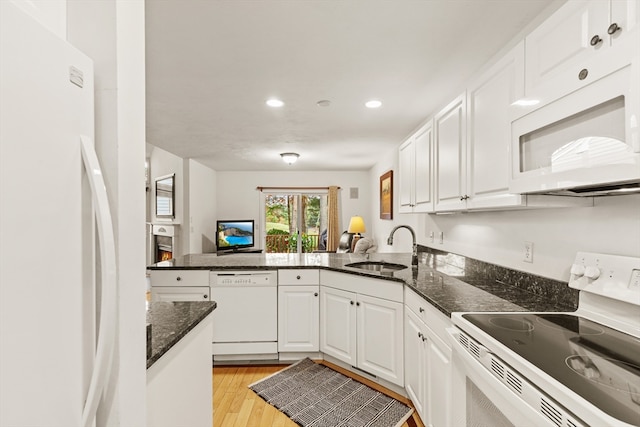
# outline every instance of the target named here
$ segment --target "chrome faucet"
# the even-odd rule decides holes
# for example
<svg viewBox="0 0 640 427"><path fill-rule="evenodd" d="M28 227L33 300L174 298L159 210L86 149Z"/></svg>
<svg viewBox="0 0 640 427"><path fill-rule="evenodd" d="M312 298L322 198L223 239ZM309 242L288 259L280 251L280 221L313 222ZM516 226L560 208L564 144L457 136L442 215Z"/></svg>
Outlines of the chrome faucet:
<svg viewBox="0 0 640 427"><path fill-rule="evenodd" d="M416 235L414 231L410 226L406 225L398 225L392 229L389 236L387 240L387 245L393 245L393 236L396 230L400 228L404 228L408 229L411 233L413 241L412 252L412 263L411 261L412 266L418 266L417 244L416 239Z"/></svg>

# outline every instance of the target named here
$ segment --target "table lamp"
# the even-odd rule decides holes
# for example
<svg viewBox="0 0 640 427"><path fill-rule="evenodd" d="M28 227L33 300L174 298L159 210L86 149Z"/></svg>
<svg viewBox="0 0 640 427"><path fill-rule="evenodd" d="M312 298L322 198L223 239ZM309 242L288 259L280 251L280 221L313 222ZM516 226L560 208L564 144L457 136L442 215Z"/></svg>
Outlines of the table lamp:
<svg viewBox="0 0 640 427"><path fill-rule="evenodd" d="M351 217L350 222L348 227L348 231L349 233L353 233L359 238L361 237L360 233L362 233L366 232L366 228L362 217L360 216L355 216Z"/></svg>

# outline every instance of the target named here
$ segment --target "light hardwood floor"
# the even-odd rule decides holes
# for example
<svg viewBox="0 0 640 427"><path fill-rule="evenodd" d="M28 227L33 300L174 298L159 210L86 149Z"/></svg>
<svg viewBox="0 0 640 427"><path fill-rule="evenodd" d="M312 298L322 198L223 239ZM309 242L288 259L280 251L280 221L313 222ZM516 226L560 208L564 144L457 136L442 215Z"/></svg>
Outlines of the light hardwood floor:
<svg viewBox="0 0 640 427"><path fill-rule="evenodd" d="M298 426L286 416L260 398L247 386L282 369L287 365L244 365L242 366L214 366L213 371L213 383L214 427L293 427ZM321 362L337 370L403 402L410 405L407 399L381 387L374 383L329 363ZM401 427L425 427L415 411L412 417Z"/></svg>

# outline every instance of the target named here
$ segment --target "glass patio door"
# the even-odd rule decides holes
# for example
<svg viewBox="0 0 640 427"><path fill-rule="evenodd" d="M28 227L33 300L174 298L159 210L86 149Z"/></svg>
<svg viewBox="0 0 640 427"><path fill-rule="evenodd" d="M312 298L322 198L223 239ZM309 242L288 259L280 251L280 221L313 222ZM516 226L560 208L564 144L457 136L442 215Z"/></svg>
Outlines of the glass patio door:
<svg viewBox="0 0 640 427"><path fill-rule="evenodd" d="M326 249L326 234L328 217L327 216L327 192L321 192L309 193L283 190L273 191L263 190L264 225L265 235L264 247L266 253L306 253L321 249Z"/></svg>

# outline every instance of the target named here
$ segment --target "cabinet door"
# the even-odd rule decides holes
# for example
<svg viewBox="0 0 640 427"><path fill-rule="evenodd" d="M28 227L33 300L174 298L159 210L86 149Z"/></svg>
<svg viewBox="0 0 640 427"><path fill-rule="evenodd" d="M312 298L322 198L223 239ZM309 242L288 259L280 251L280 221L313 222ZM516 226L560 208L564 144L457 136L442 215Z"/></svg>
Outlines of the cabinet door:
<svg viewBox="0 0 640 427"><path fill-rule="evenodd" d="M608 47L607 27L608 29L609 1L585 1L569 1L526 37L526 97L542 98L543 103L568 93L591 81L595 70L591 70L589 66L597 54ZM579 72L585 68L589 69L589 75L583 81L578 78ZM592 47L591 40L597 36L602 40Z"/></svg>
<svg viewBox="0 0 640 427"><path fill-rule="evenodd" d="M320 350L325 353L353 366L356 366L356 312L355 308L356 294L328 287L321 286L320 291L320 319L321 327Z"/></svg>
<svg viewBox="0 0 640 427"><path fill-rule="evenodd" d="M428 364L428 372L426 382L427 421L428 425L435 427L446 427L452 425L451 387L452 377L452 352L450 348L430 331L428 327L425 327L426 344L426 348Z"/></svg>
<svg viewBox="0 0 640 427"><path fill-rule="evenodd" d="M403 307L401 303L363 295L358 295L356 311L357 311L357 367L363 370L400 386L404 386L403 355Z"/></svg>
<svg viewBox="0 0 640 427"><path fill-rule="evenodd" d="M482 75L469 85L467 90L468 126L467 155L468 159L467 192L470 197L467 201L467 208L487 208L520 205L522 196L508 193L509 184L511 131L510 110L512 103L524 96L524 43L521 43Z"/></svg>
<svg viewBox="0 0 640 427"><path fill-rule="evenodd" d="M414 164L415 150L414 140L412 136L411 138L401 145L399 149L399 213L408 213L413 212L414 200L414 172L415 162Z"/></svg>
<svg viewBox="0 0 640 427"><path fill-rule="evenodd" d="M414 160L415 164L414 169L414 212L433 212L433 189L431 177L431 167L432 163L431 158L433 138L433 128L431 122L421 129L415 136L414 143L415 149Z"/></svg>
<svg viewBox="0 0 640 427"><path fill-rule="evenodd" d="M436 116L434 120L436 155L436 202L435 211L460 210L466 207L466 162L465 146L466 140L466 125L465 121L466 107L466 98L463 94L455 99Z"/></svg>
<svg viewBox="0 0 640 427"><path fill-rule="evenodd" d="M280 286L278 290L278 351L283 352L317 352L319 348L319 286Z"/></svg>
<svg viewBox="0 0 640 427"><path fill-rule="evenodd" d="M425 384L427 363L426 358L425 343L423 339L422 322L416 314L405 306L405 334L404 338L405 358L405 388L409 397L422 420L427 420L425 411L427 402L425 397L426 389Z"/></svg>

